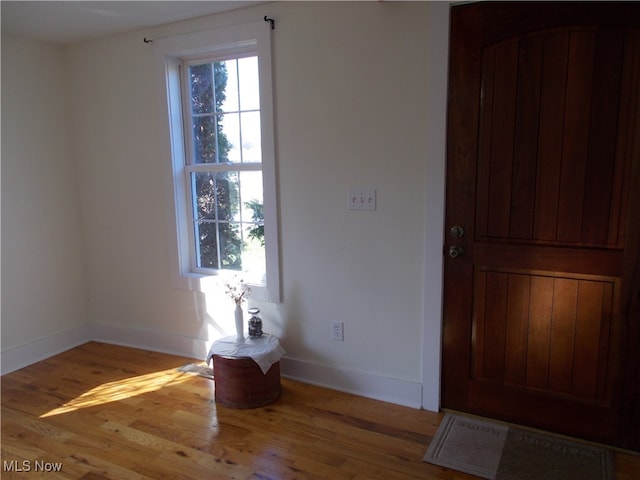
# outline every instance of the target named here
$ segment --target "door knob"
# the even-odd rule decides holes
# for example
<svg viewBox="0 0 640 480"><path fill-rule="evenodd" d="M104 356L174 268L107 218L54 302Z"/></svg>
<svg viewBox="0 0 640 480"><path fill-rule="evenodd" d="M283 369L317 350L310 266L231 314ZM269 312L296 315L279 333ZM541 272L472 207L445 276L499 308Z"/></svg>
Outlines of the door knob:
<svg viewBox="0 0 640 480"><path fill-rule="evenodd" d="M454 259L463 255L465 251L463 246L461 245L452 245L451 247L450 245L448 252L450 257Z"/></svg>

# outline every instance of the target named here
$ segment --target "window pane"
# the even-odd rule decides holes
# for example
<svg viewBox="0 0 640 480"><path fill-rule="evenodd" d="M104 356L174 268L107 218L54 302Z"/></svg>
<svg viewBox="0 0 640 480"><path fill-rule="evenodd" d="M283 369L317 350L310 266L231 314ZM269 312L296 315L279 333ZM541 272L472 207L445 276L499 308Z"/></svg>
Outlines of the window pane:
<svg viewBox="0 0 640 480"><path fill-rule="evenodd" d="M264 234L263 184L261 171L242 171L240 175L240 183L242 207L243 235L244 242L243 259L243 270L250 282L260 284L265 283L266 268Z"/></svg>
<svg viewBox="0 0 640 480"><path fill-rule="evenodd" d="M249 57L247 58L242 58L238 60L240 100L240 108L242 111L251 110L259 110L260 106L259 97L259 85L258 62L258 57Z"/></svg>
<svg viewBox="0 0 640 480"><path fill-rule="evenodd" d="M191 106L193 114L213 113L213 84L211 64L202 64L200 65L192 65L189 69L189 74L191 89Z"/></svg>
<svg viewBox="0 0 640 480"><path fill-rule="evenodd" d="M192 173L192 187L195 194L193 201L194 214L194 218L198 220L206 219L213 220L216 218L216 191L215 178L214 174L205 172Z"/></svg>
<svg viewBox="0 0 640 480"><path fill-rule="evenodd" d="M260 112L256 111L254 112L246 112L241 114L242 148L242 162L261 162L262 157L261 146L260 116Z"/></svg>
<svg viewBox="0 0 640 480"><path fill-rule="evenodd" d="M262 171L247 171L245 172L240 172L241 199L242 205L242 222L254 222L263 223L264 219L263 208Z"/></svg>
<svg viewBox="0 0 640 480"><path fill-rule="evenodd" d="M236 112L239 110L238 91L237 62L235 59L214 63L216 79L216 108L218 112Z"/></svg>
<svg viewBox="0 0 640 480"><path fill-rule="evenodd" d="M204 172L196 172L192 174L192 187L195 194L193 201L194 217L197 220L214 220L218 219L224 221L239 220L240 210L240 197L238 172L220 172L216 173Z"/></svg>
<svg viewBox="0 0 640 480"><path fill-rule="evenodd" d="M195 228L194 232L196 241L196 262L198 268L207 268L218 269L218 258L216 232L216 223L208 222L195 222Z"/></svg>
<svg viewBox="0 0 640 480"><path fill-rule="evenodd" d="M193 119L193 141L194 163L212 163L216 162L216 131L215 120L213 116L205 116L203 117L197 117Z"/></svg>
<svg viewBox="0 0 640 480"><path fill-rule="evenodd" d="M221 260L220 265L221 269L242 270L242 239L239 224L235 223L219 223L219 230L220 252Z"/></svg>
<svg viewBox="0 0 640 480"><path fill-rule="evenodd" d="M221 221L229 221L238 219L240 207L238 172L218 172L216 175L216 190L217 218Z"/></svg>
<svg viewBox="0 0 640 480"><path fill-rule="evenodd" d="M241 162L240 142L240 134L239 113L233 113L231 114L222 114L218 115L219 133L220 156L219 159L220 163L225 163L229 162L233 163L237 163Z"/></svg>
<svg viewBox="0 0 640 480"><path fill-rule="evenodd" d="M264 224L257 224L247 223L243 225L243 238L245 239L242 260L242 267L247 282L257 284L265 284L266 280L266 265L265 248L263 243L264 235Z"/></svg>

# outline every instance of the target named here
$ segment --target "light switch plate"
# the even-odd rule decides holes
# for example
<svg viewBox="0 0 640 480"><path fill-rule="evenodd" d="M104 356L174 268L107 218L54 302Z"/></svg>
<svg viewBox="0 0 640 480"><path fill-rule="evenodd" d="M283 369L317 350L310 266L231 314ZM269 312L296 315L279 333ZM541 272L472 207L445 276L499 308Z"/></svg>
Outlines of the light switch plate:
<svg viewBox="0 0 640 480"><path fill-rule="evenodd" d="M349 190L349 210L361 210L376 211L376 188L354 188Z"/></svg>

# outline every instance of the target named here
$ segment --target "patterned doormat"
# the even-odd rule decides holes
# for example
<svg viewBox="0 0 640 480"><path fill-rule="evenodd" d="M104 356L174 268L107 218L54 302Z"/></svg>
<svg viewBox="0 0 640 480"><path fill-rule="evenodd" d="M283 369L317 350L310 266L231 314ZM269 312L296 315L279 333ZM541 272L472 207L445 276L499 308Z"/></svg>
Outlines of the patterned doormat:
<svg viewBox="0 0 640 480"><path fill-rule="evenodd" d="M614 458L612 452L604 448L540 433L512 427L494 422L447 413L425 455L423 461L491 480L615 480Z"/></svg>

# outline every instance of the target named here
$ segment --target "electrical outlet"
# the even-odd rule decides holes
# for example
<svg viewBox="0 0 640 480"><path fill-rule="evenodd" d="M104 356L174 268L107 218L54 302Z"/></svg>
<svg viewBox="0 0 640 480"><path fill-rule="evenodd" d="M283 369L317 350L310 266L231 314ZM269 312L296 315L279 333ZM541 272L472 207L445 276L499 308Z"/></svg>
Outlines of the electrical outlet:
<svg viewBox="0 0 640 480"><path fill-rule="evenodd" d="M358 188L358 189L349 189L349 210L365 210L376 211L376 188Z"/></svg>
<svg viewBox="0 0 640 480"><path fill-rule="evenodd" d="M332 324L331 339L337 341L344 341L344 337L343 322L334 321Z"/></svg>

